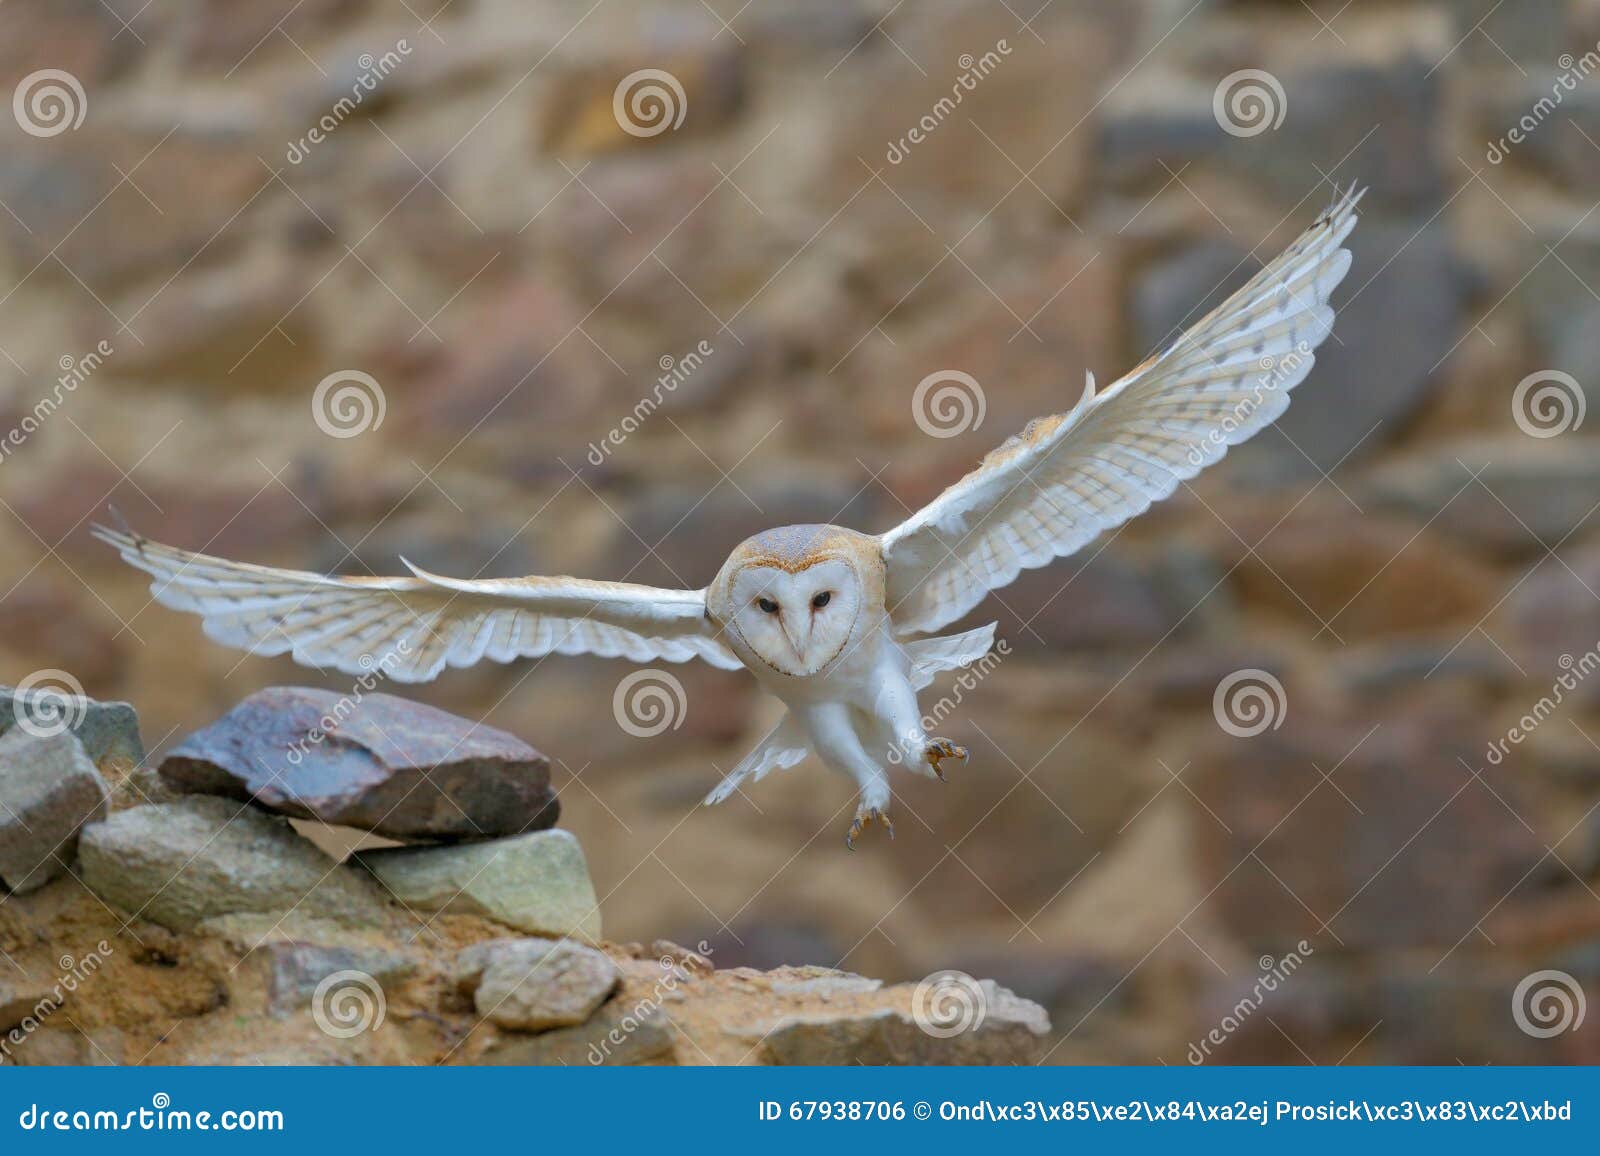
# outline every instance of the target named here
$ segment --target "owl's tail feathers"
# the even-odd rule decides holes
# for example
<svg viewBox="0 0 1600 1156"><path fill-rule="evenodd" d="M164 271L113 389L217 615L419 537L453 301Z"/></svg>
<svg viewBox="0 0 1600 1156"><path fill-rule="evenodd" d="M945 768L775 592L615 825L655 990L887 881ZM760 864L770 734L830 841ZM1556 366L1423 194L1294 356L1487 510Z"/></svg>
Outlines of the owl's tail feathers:
<svg viewBox="0 0 1600 1156"><path fill-rule="evenodd" d="M759 781L774 769L787 769L801 762L810 752L808 740L792 715L786 713L784 717L746 757L737 764L705 798L704 805L713 805L724 801L745 783Z"/></svg>
<svg viewBox="0 0 1600 1156"><path fill-rule="evenodd" d="M997 623L991 623L964 633L909 641L902 644L911 664L911 680L914 688L920 690L932 684L936 673L966 667L984 657L993 648Z"/></svg>

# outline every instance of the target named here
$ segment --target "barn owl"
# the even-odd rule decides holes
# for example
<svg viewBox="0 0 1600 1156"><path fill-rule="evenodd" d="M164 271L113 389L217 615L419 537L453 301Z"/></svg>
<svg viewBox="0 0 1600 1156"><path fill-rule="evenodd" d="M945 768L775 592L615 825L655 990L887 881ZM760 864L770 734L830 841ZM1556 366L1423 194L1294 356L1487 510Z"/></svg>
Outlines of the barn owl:
<svg viewBox="0 0 1600 1156"><path fill-rule="evenodd" d="M968 750L925 732L917 696L939 673L972 663L991 649L995 624L956 634L938 634L1020 573L1073 553L1162 498L1279 416L1333 325L1329 296L1349 269L1350 253L1340 246L1355 225L1359 193L1352 187L1282 254L1164 350L1101 390L1090 374L1081 397L1069 411L1036 419L917 513L879 536L831 525L786 526L760 533L736 547L704 590L682 590L564 577L458 580L408 566L409 577L327 576L236 562L164 546L126 530L95 529L130 564L152 574L155 599L201 616L209 637L263 654L289 653L300 663L364 674L385 651L384 673L403 682L432 680L446 666L584 652L642 662L702 659L724 669L745 669L789 708L781 721L706 797L708 805L812 754L854 782L860 794L846 845L874 823L891 834L889 766L943 779L943 762L968 760Z"/></svg>

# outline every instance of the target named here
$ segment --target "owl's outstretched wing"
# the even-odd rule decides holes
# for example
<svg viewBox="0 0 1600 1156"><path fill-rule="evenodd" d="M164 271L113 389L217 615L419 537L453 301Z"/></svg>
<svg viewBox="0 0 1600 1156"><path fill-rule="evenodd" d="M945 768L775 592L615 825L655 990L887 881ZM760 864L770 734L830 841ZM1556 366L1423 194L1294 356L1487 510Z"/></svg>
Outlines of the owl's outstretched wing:
<svg viewBox="0 0 1600 1156"><path fill-rule="evenodd" d="M1340 245L1354 227L1361 193L1352 188L1319 217L1286 251L1166 349L1098 393L1091 377L1080 401L1070 412L1038 419L988 455L978 467L880 540L887 568L887 600L898 633L932 632L965 615L992 590L1010 584L1022 571L1074 553L1103 532L1134 517L1276 419L1289 403L1288 393L1311 371L1315 349L1330 334L1334 316L1328 297L1349 270L1350 253Z"/></svg>
<svg viewBox="0 0 1600 1156"><path fill-rule="evenodd" d="M623 657L639 662L701 658L729 670L743 666L716 634L706 615L704 592L559 577L477 580L448 579L413 568L413 576L389 578L328 576L236 562L161 545L131 533L96 526L95 535L117 549L128 563L153 575L152 595L166 606L199 614L208 637L264 656L289 652L300 663L358 674L377 670L400 682L432 680L445 666L466 667L486 657L500 662L555 653Z"/></svg>

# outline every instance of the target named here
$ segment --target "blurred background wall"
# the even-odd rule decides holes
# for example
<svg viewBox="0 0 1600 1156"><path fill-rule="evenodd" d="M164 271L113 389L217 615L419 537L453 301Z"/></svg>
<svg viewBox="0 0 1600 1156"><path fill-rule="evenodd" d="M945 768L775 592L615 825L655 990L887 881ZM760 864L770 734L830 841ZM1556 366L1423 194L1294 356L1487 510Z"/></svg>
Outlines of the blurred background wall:
<svg viewBox="0 0 1600 1156"><path fill-rule="evenodd" d="M1111 381L1286 246L1350 180L1370 186L1333 337L1283 422L1131 527L993 597L968 623L998 619L1011 653L971 686L937 685L954 709L943 729L974 752L950 783L900 782L897 841L844 850L850 787L814 765L777 775L715 811L696 803L776 716L744 675L672 667L665 725L613 710L626 663L560 658L459 672L401 691L520 734L555 758L566 823L584 839L613 938L710 940L719 964L819 963L898 979L952 966L995 977L1050 1007L1062 1040L1052 1058L1181 1063L1215 1030L1210 1058L1274 1062L1600 1060L1600 1015L1542 1039L1512 1012L1519 980L1551 968L1600 997L1600 709L1600 466L1583 402L1600 377L1600 3L1578 0L1008 2L501 0L10 0L0 11L0 231L0 532L0 680L65 670L93 695L133 700L157 751L266 683L348 687L351 680L215 647L85 533L110 503L153 538L250 561L356 574L395 572L398 554L451 575L557 572L699 587L737 540L765 526L811 520L887 529L1031 417L1069 407L1088 369ZM1256 1007L1239 1004L1293 956L1293 973Z"/></svg>

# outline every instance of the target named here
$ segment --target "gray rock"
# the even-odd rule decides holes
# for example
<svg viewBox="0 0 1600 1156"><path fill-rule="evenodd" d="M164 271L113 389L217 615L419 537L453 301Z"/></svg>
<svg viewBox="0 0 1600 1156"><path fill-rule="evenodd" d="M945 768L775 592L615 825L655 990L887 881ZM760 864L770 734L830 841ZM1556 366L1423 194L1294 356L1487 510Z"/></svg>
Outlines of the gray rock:
<svg viewBox="0 0 1600 1156"><path fill-rule="evenodd" d="M986 979L978 982L982 1012L966 1029L950 1035L935 1035L918 1024L915 1013L896 1006L862 1012L842 1009L836 1013L788 1018L765 1030L762 1046L770 1063L790 1065L891 1064L973 1064L982 1065L1036 1063L1042 1058L1050 1024L1043 1008Z"/></svg>
<svg viewBox="0 0 1600 1156"><path fill-rule="evenodd" d="M196 797L174 803L131 808L86 829L80 843L82 881L105 902L174 930L186 930L207 919L235 913L296 911L356 922L373 921L385 912L382 898L363 875L341 866L285 824L245 805L221 799Z"/></svg>
<svg viewBox="0 0 1600 1156"><path fill-rule="evenodd" d="M1228 70L1219 67L1201 82L1128 86L1107 103L1100 117L1102 171L1109 182L1130 190L1157 189L1186 162L1213 162L1292 204L1306 194L1308 178L1348 154L1347 169L1373 188L1373 199L1419 211L1438 203L1445 183L1438 158L1424 144L1438 118L1443 74L1431 70L1447 44L1371 62L1342 60L1332 65L1293 73L1273 68L1284 98L1269 97L1269 112L1284 112L1283 124L1248 137L1226 133L1212 111L1216 88ZM1239 119L1247 128L1257 125L1251 110L1241 107Z"/></svg>
<svg viewBox="0 0 1600 1156"><path fill-rule="evenodd" d="M254 693L212 725L188 737L160 764L161 779L179 790L250 800L277 813L363 829L398 839L462 840L500 837L548 827L556 821L560 807L550 786L548 758L512 735L409 700L383 694L345 695L310 688L276 687Z"/></svg>
<svg viewBox="0 0 1600 1156"><path fill-rule="evenodd" d="M416 965L412 960L399 952L373 947L351 946L330 946L312 943L279 941L265 944L259 949L266 975L266 1009L269 1014L281 1016L308 1009L319 985L325 980L339 973L360 973L382 989L405 980L415 973Z"/></svg>
<svg viewBox="0 0 1600 1156"><path fill-rule="evenodd" d="M1380 466L1363 480L1357 501L1401 512L1474 545L1506 556L1541 554L1579 528L1600 499L1600 463L1588 444L1571 436L1539 440L1518 434L1498 439L1470 439L1438 446L1424 454Z"/></svg>
<svg viewBox="0 0 1600 1156"><path fill-rule="evenodd" d="M622 976L616 964L604 953L569 940L532 939L497 940L467 948L458 957L458 984L473 994L478 1014L504 1029L524 1031L540 1031L583 1024L616 989Z"/></svg>
<svg viewBox="0 0 1600 1156"><path fill-rule="evenodd" d="M98 766L112 759L132 766L141 763L145 757L136 710L127 702L101 702L81 696L67 697L39 690L23 692L8 686L0 686L0 735L10 731L22 718L31 718L47 729L54 729L65 719L71 732L77 736L89 758Z"/></svg>
<svg viewBox="0 0 1600 1156"><path fill-rule="evenodd" d="M480 915L526 932L596 941L601 933L600 910L580 845L568 831L550 830L489 842L425 848L391 848L358 853L354 858L374 874L381 885L406 907L418 910Z"/></svg>
<svg viewBox="0 0 1600 1156"><path fill-rule="evenodd" d="M1560 261L1550 260L1533 267L1516 293L1521 311L1531 332L1538 359L1528 370L1557 369L1573 376L1585 391L1586 426L1600 409L1600 344L1594 341L1594 333L1600 329L1600 304L1583 286L1600 284L1600 240L1591 225L1572 232L1572 222L1564 213L1536 215L1530 220L1538 235L1529 239L1530 246L1540 251L1559 246ZM1511 406L1509 395L1516 383L1507 383L1507 414ZM1547 448L1552 439L1546 439L1539 448ZM1578 136L1568 128L1567 135Z"/></svg>
<svg viewBox="0 0 1600 1156"><path fill-rule="evenodd" d="M108 803L107 787L77 738L69 731L41 737L17 727L0 736L0 881L17 893L35 890L68 870L76 853L80 832L85 824L104 818Z"/></svg>

